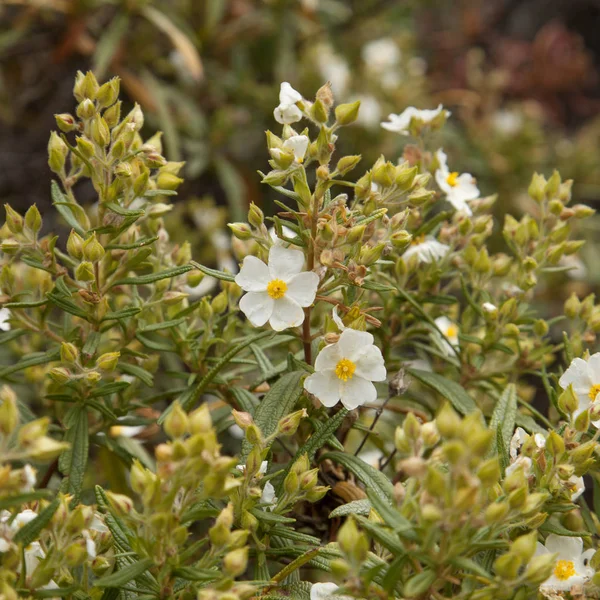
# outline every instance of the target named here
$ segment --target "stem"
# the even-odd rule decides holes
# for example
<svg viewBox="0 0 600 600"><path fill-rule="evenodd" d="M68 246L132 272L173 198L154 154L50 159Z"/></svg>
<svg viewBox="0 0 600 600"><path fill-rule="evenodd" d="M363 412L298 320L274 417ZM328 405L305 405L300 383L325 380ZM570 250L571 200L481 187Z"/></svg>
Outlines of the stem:
<svg viewBox="0 0 600 600"><path fill-rule="evenodd" d="M312 198L312 203L310 215L311 219L311 237L308 248L307 265L307 271L313 271L315 263L315 251L319 204L320 199L315 191ZM304 348L305 362L310 365L312 364L311 335L310 326L311 307L304 308L305 316L302 329L303 335L302 334Z"/></svg>

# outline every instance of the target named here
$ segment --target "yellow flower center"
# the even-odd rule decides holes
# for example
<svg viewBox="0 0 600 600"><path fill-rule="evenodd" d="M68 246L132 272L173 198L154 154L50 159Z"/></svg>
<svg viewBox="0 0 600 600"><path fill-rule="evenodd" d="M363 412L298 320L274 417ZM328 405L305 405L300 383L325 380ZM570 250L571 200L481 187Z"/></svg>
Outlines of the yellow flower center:
<svg viewBox="0 0 600 600"><path fill-rule="evenodd" d="M450 338L455 337L456 337L458 333L458 329L455 325L451 325L447 328L446 332L446 336Z"/></svg>
<svg viewBox="0 0 600 600"><path fill-rule="evenodd" d="M591 401L594 402L598 393L600 393L600 384L595 384L590 387L589 393L588 395Z"/></svg>
<svg viewBox="0 0 600 600"><path fill-rule="evenodd" d="M335 373L338 378L343 381L347 381L352 378L356 368L356 365L351 361L349 359L343 358L337 364L335 369Z"/></svg>
<svg viewBox="0 0 600 600"><path fill-rule="evenodd" d="M412 239L411 244L413 246L419 245L425 242L425 238L426 238L425 234L421 234L416 236Z"/></svg>
<svg viewBox="0 0 600 600"><path fill-rule="evenodd" d="M576 573L573 561L562 560L558 560L554 569L554 573L555 577L561 581L565 581L574 576Z"/></svg>
<svg viewBox="0 0 600 600"><path fill-rule="evenodd" d="M267 291L270 297L274 299L278 299L282 298L287 290L287 284L282 280L278 279L274 279L269 282L267 286Z"/></svg>
<svg viewBox="0 0 600 600"><path fill-rule="evenodd" d="M446 179L447 184L451 186L451 187L455 187L456 186L458 182L457 181L459 174L458 172L450 172Z"/></svg>

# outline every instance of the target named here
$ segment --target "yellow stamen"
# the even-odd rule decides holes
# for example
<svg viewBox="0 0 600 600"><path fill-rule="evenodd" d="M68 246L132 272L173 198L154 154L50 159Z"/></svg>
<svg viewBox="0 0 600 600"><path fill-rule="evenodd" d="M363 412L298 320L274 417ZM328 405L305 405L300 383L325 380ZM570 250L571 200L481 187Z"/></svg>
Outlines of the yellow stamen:
<svg viewBox="0 0 600 600"><path fill-rule="evenodd" d="M425 234L421 234L416 236L412 239L411 244L413 246L419 245L425 242L425 238L426 238Z"/></svg>
<svg viewBox="0 0 600 600"><path fill-rule="evenodd" d="M560 580L565 581L572 577L576 574L573 561L562 560L558 560L555 567L554 572L555 577Z"/></svg>
<svg viewBox="0 0 600 600"><path fill-rule="evenodd" d="M594 402L599 392L600 394L600 384L595 384L590 387L589 393L588 395L591 401Z"/></svg>
<svg viewBox="0 0 600 600"><path fill-rule="evenodd" d="M343 381L347 381L352 378L356 368L356 365L351 361L349 359L343 358L337 364L335 369L335 373L338 378Z"/></svg>
<svg viewBox="0 0 600 600"><path fill-rule="evenodd" d="M458 329L455 325L451 325L447 328L446 333L446 337L453 338L451 337L456 337L458 333Z"/></svg>
<svg viewBox="0 0 600 600"><path fill-rule="evenodd" d="M287 290L287 284L282 280L278 279L274 279L269 282L267 286L267 291L270 297L274 299L278 299L282 298Z"/></svg>
<svg viewBox="0 0 600 600"><path fill-rule="evenodd" d="M109 428L109 435L112 437L118 437L122 435L123 430L123 426L120 426L116 425Z"/></svg>
<svg viewBox="0 0 600 600"><path fill-rule="evenodd" d="M446 181L451 187L455 187L456 186L458 182L457 181L459 174L458 172L452 172L447 176Z"/></svg>

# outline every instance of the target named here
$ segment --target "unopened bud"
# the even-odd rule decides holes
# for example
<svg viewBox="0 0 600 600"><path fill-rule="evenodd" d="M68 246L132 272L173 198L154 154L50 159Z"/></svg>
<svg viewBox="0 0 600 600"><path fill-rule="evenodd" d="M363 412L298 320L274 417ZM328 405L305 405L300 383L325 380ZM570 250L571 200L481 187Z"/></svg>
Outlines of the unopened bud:
<svg viewBox="0 0 600 600"><path fill-rule="evenodd" d="M41 227L42 223L42 217L37 207L34 203L27 211L25 215L25 226L31 231L35 234L37 234Z"/></svg>
<svg viewBox="0 0 600 600"><path fill-rule="evenodd" d="M118 77L115 77L100 86L96 94L96 99L101 109L102 108L106 108L113 105L118 98L120 87L120 82Z"/></svg>
<svg viewBox="0 0 600 600"><path fill-rule="evenodd" d="M223 559L223 566L227 575L233 578L240 576L246 570L248 562L248 547L244 547L232 551L226 554Z"/></svg>
<svg viewBox="0 0 600 600"><path fill-rule="evenodd" d="M98 241L95 232L83 242L82 248L84 257L88 260L94 262L99 261L105 255L105 251L102 245Z"/></svg>
<svg viewBox="0 0 600 600"><path fill-rule="evenodd" d="M56 114L54 115L57 125L61 131L67 133L73 130L76 126L75 119L73 116L67 113L63 113L61 114Z"/></svg>
<svg viewBox="0 0 600 600"><path fill-rule="evenodd" d="M241 223L228 223L228 226L232 232L235 237L241 240L247 240L252 238L252 232L248 224L239 222Z"/></svg>
<svg viewBox="0 0 600 600"><path fill-rule="evenodd" d="M79 353L77 349L72 343L64 342L61 345L60 351L61 361L71 363L77 362Z"/></svg>
<svg viewBox="0 0 600 600"><path fill-rule="evenodd" d="M182 437L189 432L189 423L187 415L177 400L173 404L171 409L164 422L164 429L168 436L173 439Z"/></svg>
<svg viewBox="0 0 600 600"><path fill-rule="evenodd" d="M307 410L303 408L282 418L279 422L277 428L278 433L285 436L291 436L295 434L303 418L306 418L308 415Z"/></svg>
<svg viewBox="0 0 600 600"><path fill-rule="evenodd" d="M120 356L120 352L110 352L102 354L96 361L96 367L104 371L113 371L116 367Z"/></svg>
<svg viewBox="0 0 600 600"><path fill-rule="evenodd" d="M348 125L354 122L357 118L359 113L360 105L360 101L355 101L355 102L346 104L342 104L338 105L335 109L335 114L336 120L338 124L343 126Z"/></svg>
<svg viewBox="0 0 600 600"><path fill-rule="evenodd" d="M59 175L63 170L65 165L66 157L68 153L68 148L64 141L54 132L52 132L48 144L48 164L51 170Z"/></svg>

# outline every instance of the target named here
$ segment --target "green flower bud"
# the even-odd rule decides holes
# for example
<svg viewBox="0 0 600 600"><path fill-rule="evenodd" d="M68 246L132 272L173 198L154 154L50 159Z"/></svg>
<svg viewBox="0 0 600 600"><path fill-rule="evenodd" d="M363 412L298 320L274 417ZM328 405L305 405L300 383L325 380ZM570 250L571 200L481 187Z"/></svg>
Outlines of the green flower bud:
<svg viewBox="0 0 600 600"><path fill-rule="evenodd" d="M102 147L106 147L110 142L110 131L104 119L100 115L96 115L91 124L91 137L98 145Z"/></svg>
<svg viewBox="0 0 600 600"><path fill-rule="evenodd" d="M383 251L385 247L385 243L381 243L374 246L365 245L361 248L357 262L361 265L368 266L372 265L380 259Z"/></svg>
<svg viewBox="0 0 600 600"><path fill-rule="evenodd" d="M299 488L299 478L297 473L293 470L289 472L284 481L284 489L286 493L290 496L294 496L298 492Z"/></svg>
<svg viewBox="0 0 600 600"><path fill-rule="evenodd" d="M420 437L421 433L421 425L414 414L415 413L409 412L405 419L402 427L405 434L408 439L414 442Z"/></svg>
<svg viewBox="0 0 600 600"><path fill-rule="evenodd" d="M40 213L35 204L33 204L27 211L25 215L25 226L31 231L36 235L40 229L42 225L42 218Z"/></svg>
<svg viewBox="0 0 600 600"><path fill-rule="evenodd" d="M51 438L45 436L35 440L28 446L27 451L28 456L34 460L45 461L53 460L70 447L69 443L63 442L59 442Z"/></svg>
<svg viewBox="0 0 600 600"><path fill-rule="evenodd" d="M328 119L328 112L327 108L322 101L317 98L311 107L309 113L313 119L319 123L326 123Z"/></svg>
<svg viewBox="0 0 600 600"><path fill-rule="evenodd" d="M22 232L24 223L23 217L12 208L9 204L5 204L6 218L6 223L10 231L14 234L18 234Z"/></svg>
<svg viewBox="0 0 600 600"><path fill-rule="evenodd" d="M96 367L104 371L113 371L116 367L120 356L120 352L110 352L102 354L96 361Z"/></svg>
<svg viewBox="0 0 600 600"><path fill-rule="evenodd" d="M536 173L533 174L532 180L528 189L528 193L532 199L539 203L543 201L545 194L546 181L543 175Z"/></svg>
<svg viewBox="0 0 600 600"><path fill-rule="evenodd" d="M82 248L84 257L88 260L94 262L101 260L105 256L105 251L101 244L97 240L96 234L95 232L83 242Z"/></svg>
<svg viewBox="0 0 600 600"><path fill-rule="evenodd" d="M308 416L306 409L304 408L288 415L279 420L277 428L278 435L291 436L295 434L302 420Z"/></svg>
<svg viewBox="0 0 600 600"><path fill-rule="evenodd" d="M168 436L172 439L180 438L189 433L189 424L188 417L177 399L173 404L171 409L164 422L164 429Z"/></svg>
<svg viewBox="0 0 600 600"><path fill-rule="evenodd" d="M82 539L76 541L72 543L64 549L64 553L66 564L71 568L76 567L84 563L87 557L87 553L85 545L85 541Z"/></svg>
<svg viewBox="0 0 600 600"><path fill-rule="evenodd" d="M67 133L73 130L76 126L75 118L71 115L67 113L63 113L61 114L56 114L54 115L58 128L63 132Z"/></svg>
<svg viewBox="0 0 600 600"><path fill-rule="evenodd" d="M121 101L118 101L105 111L103 116L106 123L111 130L118 124L120 120L121 106Z"/></svg>
<svg viewBox="0 0 600 600"><path fill-rule="evenodd" d="M327 493L331 489L327 486L315 486L310 490L306 492L305 497L308 502L314 503L320 501Z"/></svg>
<svg viewBox="0 0 600 600"><path fill-rule="evenodd" d="M264 213L253 201L250 205L248 215L248 222L254 227L258 229L264 224Z"/></svg>
<svg viewBox="0 0 600 600"><path fill-rule="evenodd" d="M77 348L71 343L63 342L61 345L60 351L61 361L64 362L73 363L77 362L79 355Z"/></svg>
<svg viewBox="0 0 600 600"><path fill-rule="evenodd" d="M68 153L68 148L64 141L54 132L51 133L48 145L48 156L49 154L48 165L52 171L58 174L62 173L65 165L66 157Z"/></svg>
<svg viewBox="0 0 600 600"><path fill-rule="evenodd" d="M78 265L75 271L75 278L79 281L93 281L95 278L94 268L92 263L88 261L84 261Z"/></svg>
<svg viewBox="0 0 600 600"><path fill-rule="evenodd" d="M82 237L77 233L72 229L67 242L67 251L70 256L77 259L81 259L83 256L83 245L84 241Z"/></svg>
<svg viewBox="0 0 600 600"><path fill-rule="evenodd" d="M499 462L497 457L488 460L480 466L477 472L477 476L485 487L491 487L500 479L501 473Z"/></svg>
<svg viewBox="0 0 600 600"><path fill-rule="evenodd" d="M390 187L394 183L395 177L395 168L392 163L381 160L374 167L372 171L372 181L384 188Z"/></svg>
<svg viewBox="0 0 600 600"><path fill-rule="evenodd" d="M579 405L579 401L573 389L572 385L569 385L561 394L558 399L558 405L561 411L566 414L571 414L576 411Z"/></svg>
<svg viewBox="0 0 600 600"><path fill-rule="evenodd" d="M232 232L235 237L241 240L247 240L252 238L252 232L248 224L239 222L241 223L228 223L228 226Z"/></svg>
<svg viewBox="0 0 600 600"><path fill-rule="evenodd" d="M449 403L445 403L435 420L439 433L445 438L453 438L460 435L461 423L461 419Z"/></svg>
<svg viewBox="0 0 600 600"><path fill-rule="evenodd" d="M197 409L190 413L188 417L189 427L192 434L196 434L200 433L204 434L208 432L212 429L212 420L210 415L210 411L207 405L203 404Z"/></svg>
<svg viewBox="0 0 600 600"><path fill-rule="evenodd" d="M589 428L591 420L590 410L585 410L578 415L575 420L574 427L579 432L586 432Z"/></svg>
<svg viewBox="0 0 600 600"><path fill-rule="evenodd" d="M96 113L96 108L93 101L89 99L85 99L76 107L76 113L79 118L83 120L88 120L92 118Z"/></svg>
<svg viewBox="0 0 600 600"><path fill-rule="evenodd" d="M351 155L342 157L338 162L336 166L336 170L342 175L346 174L352 170L357 166L361 159L361 155Z"/></svg>
<svg viewBox="0 0 600 600"><path fill-rule="evenodd" d="M76 139L76 147L84 157L89 158L93 157L95 153L95 149L93 143L89 139L79 136Z"/></svg>
<svg viewBox="0 0 600 600"><path fill-rule="evenodd" d="M338 105L335 109L335 115L337 124L343 126L348 125L354 122L357 118L359 113L360 105L360 101L356 101L352 103L342 104Z"/></svg>
<svg viewBox="0 0 600 600"><path fill-rule="evenodd" d="M485 519L486 523L491 524L498 523L502 521L508 512L510 508L509 504L506 502L496 502L496 503L489 505L485 512Z"/></svg>
<svg viewBox="0 0 600 600"><path fill-rule="evenodd" d="M549 434L546 440L546 450L554 457L560 457L564 453L565 449L565 444L563 439L557 432L553 430Z"/></svg>
<svg viewBox="0 0 600 600"><path fill-rule="evenodd" d="M115 509L118 514L130 514L133 510L134 505L132 500L128 496L121 494L114 493L107 490L105 493L109 502L112 508Z"/></svg>
<svg viewBox="0 0 600 600"><path fill-rule="evenodd" d="M223 290L212 300L211 305L214 314L220 314L224 312L227 308L228 304L228 298L227 291Z"/></svg>
<svg viewBox="0 0 600 600"><path fill-rule="evenodd" d="M272 186L280 186L284 184L288 179L289 175L286 171L274 170L266 175L261 181L263 183ZM293 161L293 155L290 154Z"/></svg>
<svg viewBox="0 0 600 600"><path fill-rule="evenodd" d="M560 175L558 171L554 170L552 175L547 182L544 190L547 197L551 198L557 194L559 190L561 183L561 179Z"/></svg>
<svg viewBox="0 0 600 600"><path fill-rule="evenodd" d="M0 391L0 401L2 402L0 405L0 432L5 436L12 434L15 430L19 422L19 415L16 396L13 390L8 385L3 385Z"/></svg>
<svg viewBox="0 0 600 600"><path fill-rule="evenodd" d="M390 240L394 248L401 250L406 248L412 241L413 237L408 231L404 230L399 230L401 231L394 232L390 238Z"/></svg>
<svg viewBox="0 0 600 600"><path fill-rule="evenodd" d="M170 190L175 190L182 184L184 180L169 172L161 171L157 178L157 185L159 189Z"/></svg>
<svg viewBox="0 0 600 600"><path fill-rule="evenodd" d="M118 77L115 77L110 80L101 86L99 88L96 95L96 99L100 108L106 108L113 105L118 98L120 87L120 81Z"/></svg>
<svg viewBox="0 0 600 600"><path fill-rule="evenodd" d="M513 553L519 557L523 564L528 563L531 559L536 551L537 539L537 531L533 531L528 534L520 536L513 541L511 545L511 553Z"/></svg>
<svg viewBox="0 0 600 600"><path fill-rule="evenodd" d="M142 196L146 190L148 185L149 175L149 171L144 171L136 178L133 185L134 193L138 196Z"/></svg>
<svg viewBox="0 0 600 600"><path fill-rule="evenodd" d="M71 378L71 373L66 368L60 367L56 367L51 369L48 373L49 377L56 383L61 384L68 382Z"/></svg>
<svg viewBox="0 0 600 600"><path fill-rule="evenodd" d="M576 205L572 206L572 210L573 210L576 218L584 219L589 217L596 213L596 210L588 206L581 204Z"/></svg>
<svg viewBox="0 0 600 600"><path fill-rule="evenodd" d="M555 555L549 553L532 557L525 571L524 576L530 584L537 586L549 578L552 573L555 566Z"/></svg>
<svg viewBox="0 0 600 600"><path fill-rule="evenodd" d="M522 559L511 552L509 552L498 557L494 562L494 569L496 574L507 580L512 580L516 578L523 563Z"/></svg>
<svg viewBox="0 0 600 600"><path fill-rule="evenodd" d="M431 200L434 197L435 193L434 191L425 189L420 189L408 195L408 199L414 206L420 206Z"/></svg>
<svg viewBox="0 0 600 600"><path fill-rule="evenodd" d="M244 547L232 551L226 554L223 559L223 565L225 573L232 578L238 577L244 573L247 567L248 561L248 547Z"/></svg>

